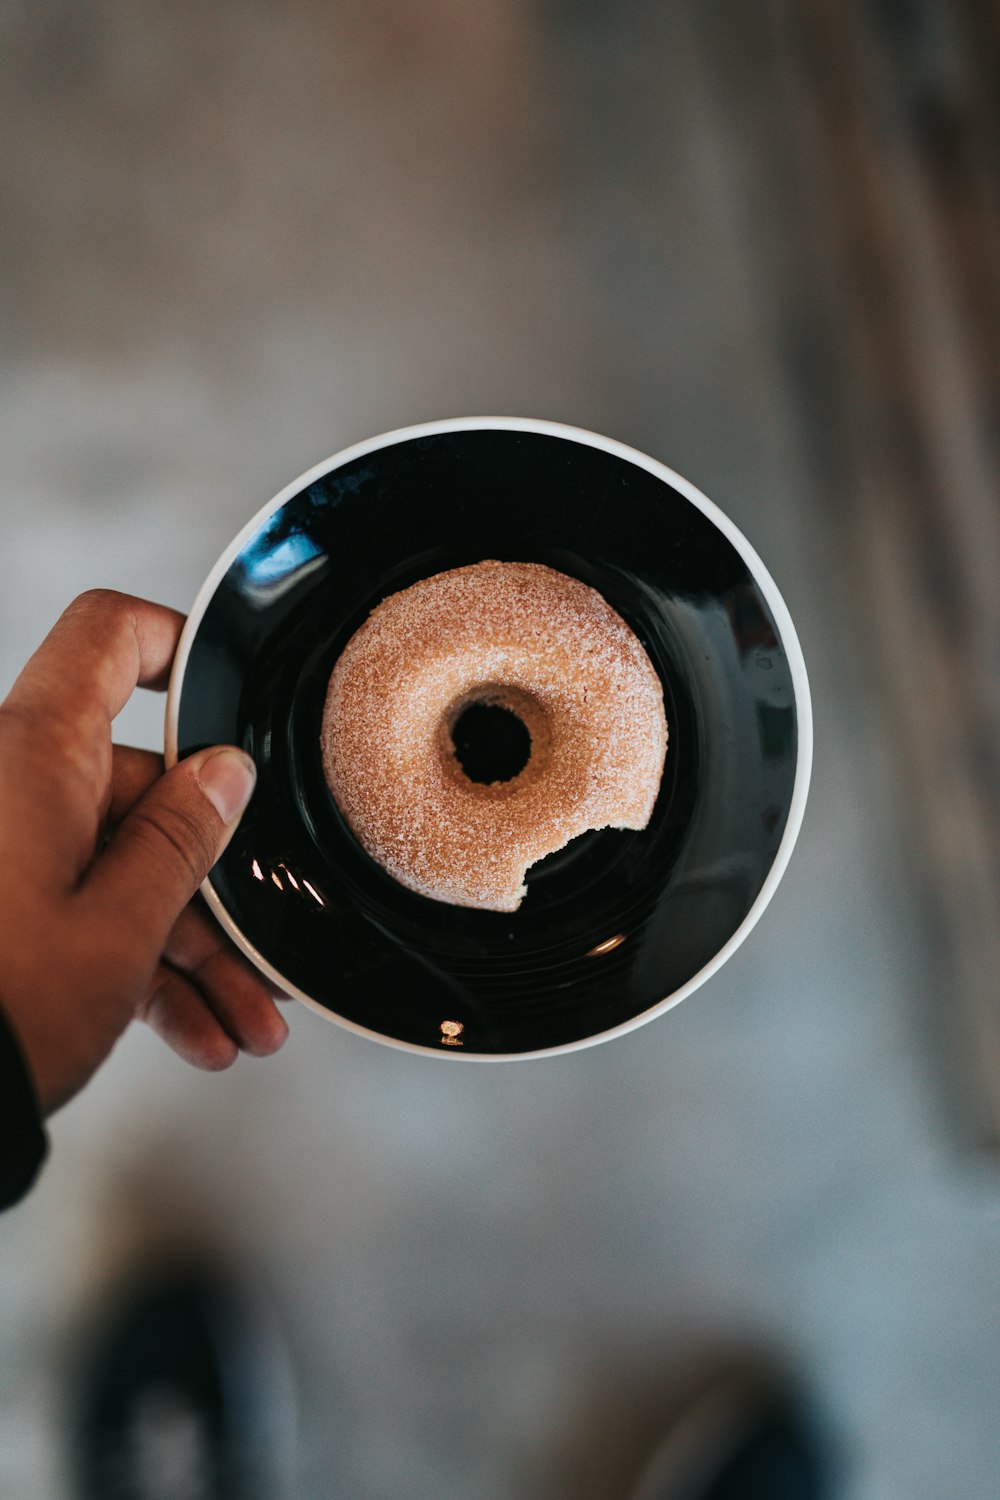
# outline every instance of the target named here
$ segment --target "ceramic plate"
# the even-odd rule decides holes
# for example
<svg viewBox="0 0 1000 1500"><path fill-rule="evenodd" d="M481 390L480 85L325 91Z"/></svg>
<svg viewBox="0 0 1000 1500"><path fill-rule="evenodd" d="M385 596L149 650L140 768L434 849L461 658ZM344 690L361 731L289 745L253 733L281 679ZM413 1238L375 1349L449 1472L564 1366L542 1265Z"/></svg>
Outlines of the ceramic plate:
<svg viewBox="0 0 1000 1500"><path fill-rule="evenodd" d="M725 961L761 915L787 863L801 821L811 764L811 718L806 674L794 628L777 589L749 544L719 509L670 469L619 443L556 423L496 418L439 422L391 433L344 451L288 486L251 520L214 567L190 614L175 663L167 705L167 762L219 741L243 745L259 766L258 788L235 836L203 887L208 904L239 947L280 987L338 1021L389 1043L454 1058L526 1056L588 1045L635 1027L685 997ZM460 909L414 894L387 875L354 840L327 788L321 766L320 721L331 670L350 636L383 597L442 570L491 558L546 563L597 588L641 639L663 682L669 744L661 790L647 830L590 832L528 871L528 894L514 915Z"/></svg>

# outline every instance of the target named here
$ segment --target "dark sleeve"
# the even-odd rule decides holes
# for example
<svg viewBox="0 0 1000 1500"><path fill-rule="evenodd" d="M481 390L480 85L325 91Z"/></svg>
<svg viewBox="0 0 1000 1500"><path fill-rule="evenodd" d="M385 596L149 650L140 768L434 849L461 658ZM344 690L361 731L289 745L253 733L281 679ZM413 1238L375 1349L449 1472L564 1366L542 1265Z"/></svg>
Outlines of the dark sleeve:
<svg viewBox="0 0 1000 1500"><path fill-rule="evenodd" d="M48 1143L42 1124L33 1086L18 1041L0 1008L0 1209L10 1207L20 1199L32 1185L47 1153Z"/></svg>

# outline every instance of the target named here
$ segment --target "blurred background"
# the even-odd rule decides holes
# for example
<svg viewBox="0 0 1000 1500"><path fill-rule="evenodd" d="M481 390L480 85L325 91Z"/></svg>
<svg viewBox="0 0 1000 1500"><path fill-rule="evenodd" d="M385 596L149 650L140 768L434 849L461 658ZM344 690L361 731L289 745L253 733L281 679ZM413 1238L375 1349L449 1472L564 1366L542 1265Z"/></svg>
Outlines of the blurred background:
<svg viewBox="0 0 1000 1500"><path fill-rule="evenodd" d="M212 563L244 521L292 477L352 441L420 419L485 412L560 418L632 442L691 478L742 526L776 578L799 628L816 698L817 748L811 804L789 873L762 922L723 972L678 1010L615 1044L563 1058L490 1068L434 1066L345 1033L297 1007L284 1053L216 1077L190 1073L148 1033L129 1033L96 1083L52 1122L53 1155L37 1190L0 1231L0 1490L30 1500L67 1496L64 1412L80 1319L125 1268L179 1234L232 1258L266 1285L288 1342L300 1402L296 1496L368 1500L614 1500L667 1417L665 1390L712 1347L760 1347L801 1372L840 1454L846 1500L979 1500L996 1492L1000 1460L1000 937L1000 588L1000 172L1000 12L985 0L617 0L289 0L131 6L123 0L6 0L0 6L2 253L0 691L76 592L104 584L188 608ZM163 701L144 694L123 713L120 739L160 746Z"/></svg>

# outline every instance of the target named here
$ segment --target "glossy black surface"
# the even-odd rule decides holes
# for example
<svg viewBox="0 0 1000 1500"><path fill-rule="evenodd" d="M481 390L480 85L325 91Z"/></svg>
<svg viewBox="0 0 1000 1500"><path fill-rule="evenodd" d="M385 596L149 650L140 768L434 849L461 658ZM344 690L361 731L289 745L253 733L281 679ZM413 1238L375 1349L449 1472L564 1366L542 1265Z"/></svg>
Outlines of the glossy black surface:
<svg viewBox="0 0 1000 1500"><path fill-rule="evenodd" d="M562 437L482 429L419 437L354 460L311 485L275 512L239 553L206 609L186 664L178 711L178 754L220 741L242 743L258 762L259 785L238 832L210 879L238 929L291 984L333 1012L377 1033L428 1048L500 1053L552 1048L606 1031L645 1011L691 979L734 934L753 904L780 845L796 774L797 730L790 669L767 604L738 551L701 510L661 479L622 458ZM342 821L322 774L319 741L322 706L332 666L348 638L383 597L423 577L486 558L544 562L598 588L641 638L663 682L670 739L663 781L651 824L642 832L604 831L585 835L528 872L528 896L513 916L471 911L432 901L403 889L363 852Z"/></svg>

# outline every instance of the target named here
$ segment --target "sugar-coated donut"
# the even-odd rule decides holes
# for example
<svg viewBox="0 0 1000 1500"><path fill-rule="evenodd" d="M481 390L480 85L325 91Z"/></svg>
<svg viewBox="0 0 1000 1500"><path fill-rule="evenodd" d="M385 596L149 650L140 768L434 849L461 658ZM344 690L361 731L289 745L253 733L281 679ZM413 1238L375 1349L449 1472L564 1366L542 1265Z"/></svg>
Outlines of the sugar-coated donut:
<svg viewBox="0 0 1000 1500"><path fill-rule="evenodd" d="M321 748L327 782L350 828L366 851L404 886L438 901L502 912L516 911L525 892L525 870L587 830L607 827L644 829L650 818L659 788L668 738L661 684L647 654L633 632L598 592L572 576L532 563L485 561L434 575L384 599L352 637L334 667L324 707ZM527 765L509 780L483 784L469 779L456 756L451 734L457 718L472 702L504 706L521 718L532 739Z"/></svg>

